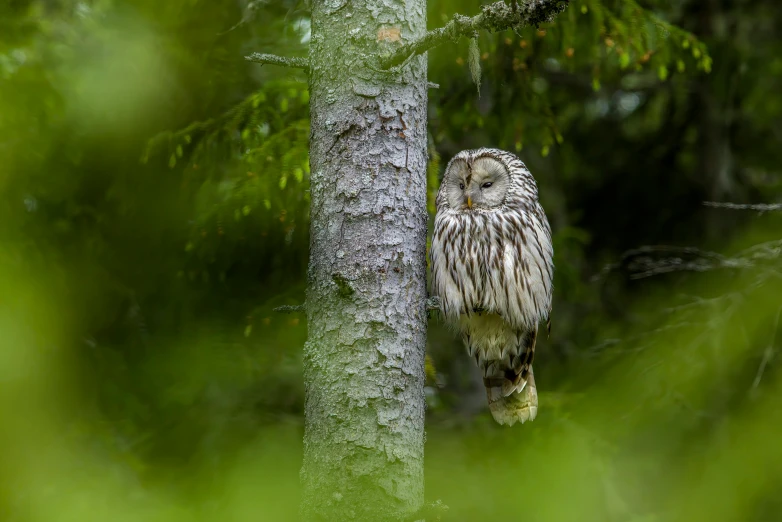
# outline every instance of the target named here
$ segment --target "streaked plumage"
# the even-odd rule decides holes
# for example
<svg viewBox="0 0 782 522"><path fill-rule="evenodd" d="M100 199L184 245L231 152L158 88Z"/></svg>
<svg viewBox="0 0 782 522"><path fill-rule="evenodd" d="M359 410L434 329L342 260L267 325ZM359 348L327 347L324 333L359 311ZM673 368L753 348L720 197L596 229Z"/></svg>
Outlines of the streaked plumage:
<svg viewBox="0 0 782 522"><path fill-rule="evenodd" d="M437 211L430 254L431 258L433 294L439 297L444 319L460 333L470 356L474 358L483 375L491 412L497 423L510 425L535 418L537 411L537 395L532 367L539 322L548 320L551 309L553 278L553 252L550 227L543 209L539 203L536 182L522 161L510 153L496 149L463 150L448 163L436 201Z"/></svg>

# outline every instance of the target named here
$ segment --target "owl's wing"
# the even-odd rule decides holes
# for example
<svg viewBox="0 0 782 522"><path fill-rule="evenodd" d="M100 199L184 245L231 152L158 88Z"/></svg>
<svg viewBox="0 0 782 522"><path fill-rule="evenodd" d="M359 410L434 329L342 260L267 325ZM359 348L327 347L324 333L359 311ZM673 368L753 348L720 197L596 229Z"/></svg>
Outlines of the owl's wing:
<svg viewBox="0 0 782 522"><path fill-rule="evenodd" d="M525 336L520 336L521 342L515 354L511 354L508 367L504 371L502 387L502 393L504 397L516 391L522 392L527 382L527 378L532 370L532 365L534 361L537 333L537 327L527 332Z"/></svg>
<svg viewBox="0 0 782 522"><path fill-rule="evenodd" d="M502 245L502 262L498 264L497 277L493 279L491 284L497 309L515 328L530 329L550 317L553 279L553 250L547 223L530 214L520 213L501 217L503 225L499 241Z"/></svg>

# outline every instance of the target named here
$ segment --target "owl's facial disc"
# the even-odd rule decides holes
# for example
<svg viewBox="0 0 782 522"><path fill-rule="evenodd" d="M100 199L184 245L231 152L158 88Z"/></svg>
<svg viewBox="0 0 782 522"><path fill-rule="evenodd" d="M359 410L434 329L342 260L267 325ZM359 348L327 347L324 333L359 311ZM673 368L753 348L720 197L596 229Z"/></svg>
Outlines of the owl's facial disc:
<svg viewBox="0 0 782 522"><path fill-rule="evenodd" d="M449 206L453 209L467 210L478 209L489 209L497 207L503 204L510 182L510 177L508 172L501 162L489 157L482 157L475 160L470 168L466 161L457 161L452 164L445 177L446 188Z"/></svg>

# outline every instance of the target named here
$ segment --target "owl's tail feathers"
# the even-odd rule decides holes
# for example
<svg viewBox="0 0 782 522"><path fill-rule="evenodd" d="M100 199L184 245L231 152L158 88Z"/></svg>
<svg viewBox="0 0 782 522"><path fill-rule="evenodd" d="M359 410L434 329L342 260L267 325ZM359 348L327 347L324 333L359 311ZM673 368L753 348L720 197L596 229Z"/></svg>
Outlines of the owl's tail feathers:
<svg viewBox="0 0 782 522"><path fill-rule="evenodd" d="M486 386L489 408L493 417L499 424L512 426L517 422L533 421L537 415L538 405L538 399L534 376L530 368L526 381L522 381L516 386L512 386L509 381L501 383L497 382L491 382L487 379Z"/></svg>

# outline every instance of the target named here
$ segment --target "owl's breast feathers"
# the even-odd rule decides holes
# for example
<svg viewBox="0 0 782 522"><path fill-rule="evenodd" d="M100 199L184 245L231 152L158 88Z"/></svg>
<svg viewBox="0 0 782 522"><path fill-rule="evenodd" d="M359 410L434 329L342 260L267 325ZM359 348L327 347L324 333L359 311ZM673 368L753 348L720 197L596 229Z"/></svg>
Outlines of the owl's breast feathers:
<svg viewBox="0 0 782 522"><path fill-rule="evenodd" d="M489 211L467 212L443 209L436 215L431 250L431 257L433 292L440 297L442 309L447 321L455 325L462 314L471 315L477 311L499 314L513 329L532 329L540 321L547 318L551 307L553 272L553 251L549 226L541 207L536 203L527 208L511 209L505 207Z"/></svg>

